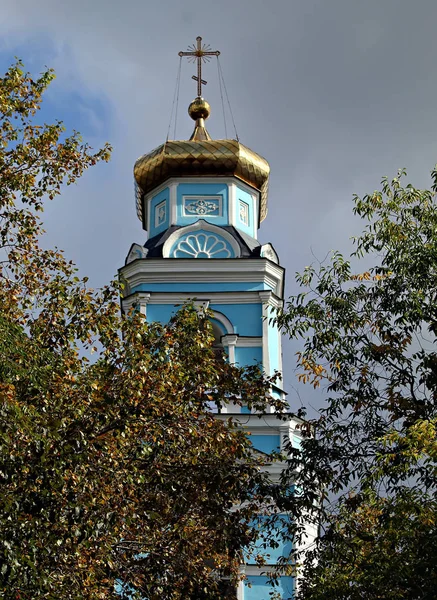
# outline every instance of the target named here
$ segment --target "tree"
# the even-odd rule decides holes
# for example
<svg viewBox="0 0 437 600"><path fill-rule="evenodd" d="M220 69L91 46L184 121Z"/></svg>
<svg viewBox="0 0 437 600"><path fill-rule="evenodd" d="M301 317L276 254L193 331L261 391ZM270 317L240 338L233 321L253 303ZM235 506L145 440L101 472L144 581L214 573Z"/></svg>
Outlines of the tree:
<svg viewBox="0 0 437 600"><path fill-rule="evenodd" d="M355 200L354 213L369 222L361 235L355 239L356 250L351 257L352 261L364 260L373 266L358 274L353 271L351 263L336 251L329 264L308 267L297 279L304 291L289 300L286 310L277 317L278 322L292 338L303 339L303 349L298 355L301 381L322 388L327 400L318 417L306 423L307 436L300 451L291 456L288 470L295 470L300 493L293 508L297 520L305 514L323 524L317 544L306 552L304 576L299 595L303 599L413 599L434 598L437 581L436 489L437 485L436 401L437 387L437 207L436 203L437 169L432 172L432 190L419 190L410 185L402 186L403 170L391 182L384 178L381 190Z"/></svg>
<svg viewBox="0 0 437 600"><path fill-rule="evenodd" d="M255 367L241 369L215 357L209 315L185 305L167 325L147 324L135 310L125 318L119 314L119 286L115 283L94 292L60 251L43 249L39 242L42 231L40 215L45 201L59 194L64 184L74 183L86 168L109 158L109 145L94 153L76 134L65 138L62 123L39 125L34 123L45 90L54 76L49 70L34 81L17 62L0 81L0 243L2 251L0 298L0 593L5 599L138 597L178 599L192 597L221 598L221 575L236 580L243 547L255 539L256 530L250 525L271 487L262 468L266 461L253 453L248 438L230 422L216 420L210 411L211 402L219 406L227 399L263 409L268 401L282 410L282 403L267 397L271 382Z"/></svg>

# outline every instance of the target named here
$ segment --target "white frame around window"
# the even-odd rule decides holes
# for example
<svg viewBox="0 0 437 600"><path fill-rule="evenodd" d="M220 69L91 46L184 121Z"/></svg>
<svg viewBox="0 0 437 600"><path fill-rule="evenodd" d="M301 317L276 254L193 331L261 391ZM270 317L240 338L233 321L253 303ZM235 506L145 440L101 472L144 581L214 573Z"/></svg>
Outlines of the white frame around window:
<svg viewBox="0 0 437 600"><path fill-rule="evenodd" d="M164 200L155 205L154 212L154 216L155 228L157 228L162 225L166 222L167 214L167 201L165 198ZM159 222L159 210L162 206L164 209L164 216L162 222Z"/></svg>
<svg viewBox="0 0 437 600"><path fill-rule="evenodd" d="M248 227L250 226L250 208L249 203L241 199L239 199L239 221Z"/></svg>

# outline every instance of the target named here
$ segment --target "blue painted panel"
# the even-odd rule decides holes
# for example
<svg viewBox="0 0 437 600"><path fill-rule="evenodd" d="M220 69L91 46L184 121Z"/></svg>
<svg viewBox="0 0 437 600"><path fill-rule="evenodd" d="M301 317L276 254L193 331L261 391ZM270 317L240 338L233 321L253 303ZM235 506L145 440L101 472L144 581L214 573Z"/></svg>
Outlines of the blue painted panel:
<svg viewBox="0 0 437 600"><path fill-rule="evenodd" d="M274 451L280 451L280 435L274 435L264 434L266 435L258 434L251 434L249 437L250 440L255 449L268 454Z"/></svg>
<svg viewBox="0 0 437 600"><path fill-rule="evenodd" d="M171 258L203 258L212 259L235 258L235 253L230 243L218 234L200 229L197 231L191 231L179 237L169 252Z"/></svg>
<svg viewBox="0 0 437 600"><path fill-rule="evenodd" d="M293 448L299 449L299 450L301 449L302 441L301 437L299 435L293 434L292 433L291 440Z"/></svg>
<svg viewBox="0 0 437 600"><path fill-rule="evenodd" d="M268 581L267 577L263 576L248 576L244 584L244 591L243 600L269 600L269 593L273 591L279 593L282 600L288 600L293 598L294 594L294 578L286 576L280 578L278 586L273 587L267 583Z"/></svg>
<svg viewBox="0 0 437 600"><path fill-rule="evenodd" d="M252 365L258 363L262 363L262 347L238 347L238 345L235 349L235 361L238 366L245 366Z"/></svg>
<svg viewBox="0 0 437 600"><path fill-rule="evenodd" d="M228 209L228 188L227 184L221 183L185 183L177 185L177 225L186 225L194 223L202 218L213 224L220 225L225 225L229 224ZM206 214L202 215L184 216L183 211L183 196L197 196L195 195L206 196L220 196L222 200L222 216L216 216Z"/></svg>
<svg viewBox="0 0 437 600"><path fill-rule="evenodd" d="M292 543L287 537L287 528L290 520L287 515L280 515L280 520L276 523L274 529L270 526L263 539L262 532L266 527L268 517L260 516L251 525L256 531L261 532L260 536L255 543L250 546L250 551L245 550L245 564L256 564L256 556L261 554L266 564L271 565L277 564L281 557L289 557L292 550Z"/></svg>
<svg viewBox="0 0 437 600"><path fill-rule="evenodd" d="M251 414L251 409L247 406L243 405L241 408L241 413L244 414Z"/></svg>
<svg viewBox="0 0 437 600"><path fill-rule="evenodd" d="M252 195L237 185L236 190L235 222L238 228L252 237L256 238L258 226L258 219L255 210L254 201ZM244 208L247 207L247 215ZM244 204L240 205L240 200Z"/></svg>
<svg viewBox="0 0 437 600"><path fill-rule="evenodd" d="M139 291L158 292L222 292L245 291L259 291L272 289L260 282L220 282L214 283L183 282L179 283L146 283L140 284L132 288L131 294Z"/></svg>
<svg viewBox="0 0 437 600"><path fill-rule="evenodd" d="M222 313L233 323L235 332L242 336L249 336L262 337L262 307L261 303L235 304L214 304L211 305L211 309Z"/></svg>
<svg viewBox="0 0 437 600"><path fill-rule="evenodd" d="M150 203L150 227L149 236L152 237L157 234L163 231L169 227L169 188L166 188L153 197ZM161 205L164 201L165 213L165 217L162 221L158 221L155 209L156 209L157 205Z"/></svg>
<svg viewBox="0 0 437 600"><path fill-rule="evenodd" d="M147 319L148 322L159 322L163 324L168 323L171 318L177 311L181 307L176 307L172 305L168 305L148 304L146 309Z"/></svg>

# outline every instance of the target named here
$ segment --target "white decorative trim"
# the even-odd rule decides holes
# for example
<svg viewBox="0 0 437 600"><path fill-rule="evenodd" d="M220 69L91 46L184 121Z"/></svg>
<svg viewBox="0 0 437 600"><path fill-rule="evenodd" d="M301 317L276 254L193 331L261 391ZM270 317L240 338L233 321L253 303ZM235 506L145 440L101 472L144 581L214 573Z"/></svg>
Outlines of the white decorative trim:
<svg viewBox="0 0 437 600"><path fill-rule="evenodd" d="M209 299L201 300L196 299L192 301L192 304L198 313L209 308Z"/></svg>
<svg viewBox="0 0 437 600"><path fill-rule="evenodd" d="M140 245L136 243L134 243L131 247L128 255L125 261L125 264L128 264L138 259L146 258L148 251L149 250Z"/></svg>
<svg viewBox="0 0 437 600"><path fill-rule="evenodd" d="M270 243L268 243L261 246L261 257L266 258L271 261L277 264L279 264L279 259L277 254L273 247Z"/></svg>
<svg viewBox="0 0 437 600"><path fill-rule="evenodd" d="M223 199L222 195L190 195L182 195L182 216L187 217L194 217L198 216L212 218L223 216ZM216 204L213 204L215 200ZM190 207L192 208L190 213Z"/></svg>
<svg viewBox="0 0 437 600"><path fill-rule="evenodd" d="M141 314L146 318L146 307L150 300L152 294L145 292L137 292L133 294L125 299L122 299L122 306L123 310L126 314L134 307L138 307Z"/></svg>
<svg viewBox="0 0 437 600"><path fill-rule="evenodd" d="M216 304L238 304L259 303L259 291L255 291L251 292L233 292L229 293L213 292L152 292L153 304L168 304L173 305L182 304L186 302L193 302L207 300L209 302L212 296L213 298L212 302Z"/></svg>
<svg viewBox="0 0 437 600"><path fill-rule="evenodd" d="M234 333L234 329L233 325L229 319L222 313L217 311L212 310L213 314L213 318L223 325L224 328L226 332L225 336L226 335L237 335L235 334Z"/></svg>
<svg viewBox="0 0 437 600"><path fill-rule="evenodd" d="M282 334L279 328L277 328L278 338L278 369L281 375L280 379L277 382L278 387L282 387L283 383L283 365L282 344Z"/></svg>
<svg viewBox="0 0 437 600"><path fill-rule="evenodd" d="M139 284L176 282L192 283L199 282L203 283L236 282L240 283L249 282L262 283L272 289L277 298L271 297L271 304L277 303L279 305L283 296L283 287L284 269L264 258L250 259L216 259L208 261L198 261L190 259L154 258L148 258L144 260L139 260L124 266L119 271L133 289ZM177 237L170 241L171 235L166 243L170 240L169 247L171 248ZM202 294L191 293L190 297L197 296ZM210 226L215 232L217 228Z"/></svg>
<svg viewBox="0 0 437 600"><path fill-rule="evenodd" d="M251 348L256 347L260 347L262 346L263 338L261 337L253 337L239 336L236 345L238 347L246 347Z"/></svg>
<svg viewBox="0 0 437 600"><path fill-rule="evenodd" d="M225 255L220 258L231 258L231 252L222 238L212 234L206 234L202 231L197 233L192 233L181 237L175 248L172 252L173 256L177 258L185 257L200 258L213 258L219 254Z"/></svg>
<svg viewBox="0 0 437 600"><path fill-rule="evenodd" d="M263 333L262 356L262 362L265 372L269 375L271 375L270 364L269 348L268 339L268 329L269 325L268 321L270 309L269 310L269 305L272 294L273 293L264 291L258 293L262 303L262 329Z"/></svg>
<svg viewBox="0 0 437 600"><path fill-rule="evenodd" d="M170 203L170 225L173 225L177 223L177 184L173 182L169 185L170 195L169 193Z"/></svg>
<svg viewBox="0 0 437 600"><path fill-rule="evenodd" d="M155 205L154 212L154 217L155 229L164 224L167 219L167 199L165 199Z"/></svg>
<svg viewBox="0 0 437 600"><path fill-rule="evenodd" d="M229 361L231 364L235 364L235 347L237 343L238 335L236 334L229 334L222 336L221 340L223 345L223 346L228 347Z"/></svg>
<svg viewBox="0 0 437 600"><path fill-rule="evenodd" d="M240 222L249 228L250 226L250 208L249 204L245 201L241 199L239 199L238 213Z"/></svg>
<svg viewBox="0 0 437 600"><path fill-rule="evenodd" d="M234 181L228 185L228 219L230 224L237 227L236 218L236 185Z"/></svg>
<svg viewBox="0 0 437 600"><path fill-rule="evenodd" d="M163 245L162 253L164 258L170 258L170 251L179 238L189 233L202 230L207 231L222 237L229 243L235 253L235 257L240 257L240 248L233 236L232 236L225 230L209 223L203 219L199 219L196 223L180 228L171 234ZM179 258L176 260L185 260L180 258ZM161 260L161 265L165 262ZM188 261L192 259L184 259ZM216 261L222 259L214 259ZM228 260L227 258L222 260Z"/></svg>

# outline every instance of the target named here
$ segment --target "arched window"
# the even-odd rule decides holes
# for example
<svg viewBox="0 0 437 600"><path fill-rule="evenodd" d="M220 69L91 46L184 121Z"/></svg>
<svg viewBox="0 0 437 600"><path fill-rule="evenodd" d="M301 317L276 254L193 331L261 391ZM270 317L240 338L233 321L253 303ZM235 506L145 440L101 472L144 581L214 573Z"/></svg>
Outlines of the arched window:
<svg viewBox="0 0 437 600"><path fill-rule="evenodd" d="M227 334L224 329L223 324L218 321L218 320L213 318L211 321L214 339L213 345L213 349L217 357L221 357L222 358L225 353L225 349L222 341L222 337Z"/></svg>

